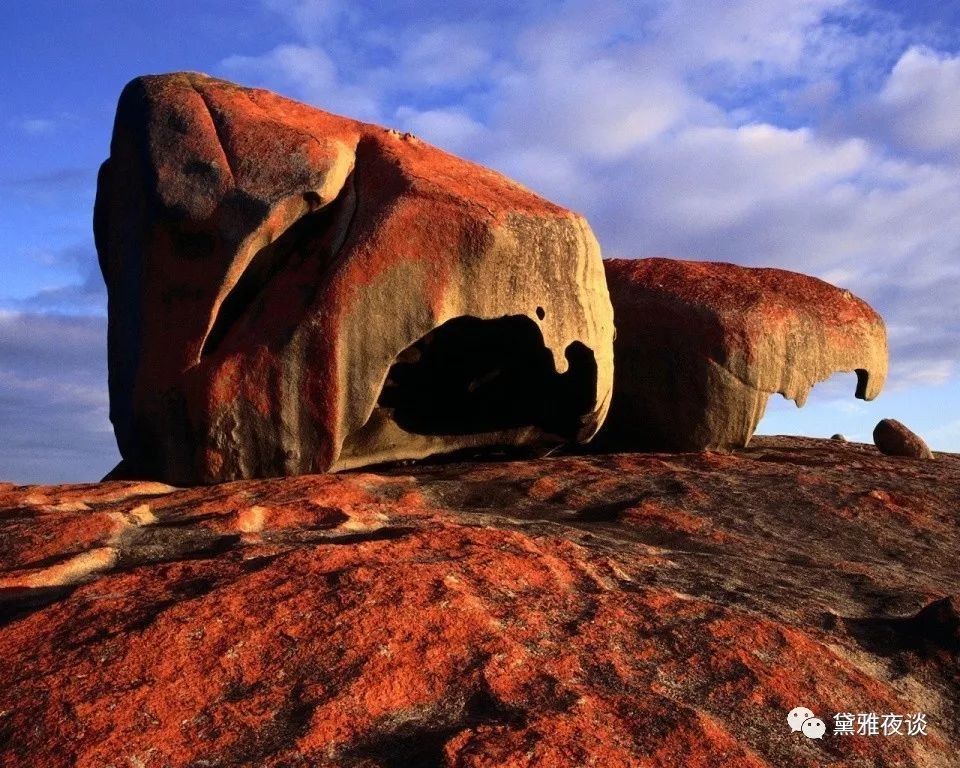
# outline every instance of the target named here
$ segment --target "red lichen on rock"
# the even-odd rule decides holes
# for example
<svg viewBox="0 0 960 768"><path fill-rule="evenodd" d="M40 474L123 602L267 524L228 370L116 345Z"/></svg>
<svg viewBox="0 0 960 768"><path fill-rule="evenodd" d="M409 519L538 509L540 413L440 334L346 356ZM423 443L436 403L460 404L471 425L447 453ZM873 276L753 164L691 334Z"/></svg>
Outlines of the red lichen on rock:
<svg viewBox="0 0 960 768"><path fill-rule="evenodd" d="M0 765L180 767L207 764L223 766L571 766L953 766L958 752L957 611L947 597L958 593L960 527L953 511L960 506L960 458L904 463L866 446L814 440L761 438L735 456L637 454L413 467L382 474L360 473L239 482L190 490L132 483L0 489L0 656ZM790 730L785 715L796 706L808 706L829 725L835 712L927 713L927 736L807 738ZM838 502L861 509L855 525L838 510ZM885 513L887 497L910 515ZM797 483L814 466L821 482Z"/></svg>

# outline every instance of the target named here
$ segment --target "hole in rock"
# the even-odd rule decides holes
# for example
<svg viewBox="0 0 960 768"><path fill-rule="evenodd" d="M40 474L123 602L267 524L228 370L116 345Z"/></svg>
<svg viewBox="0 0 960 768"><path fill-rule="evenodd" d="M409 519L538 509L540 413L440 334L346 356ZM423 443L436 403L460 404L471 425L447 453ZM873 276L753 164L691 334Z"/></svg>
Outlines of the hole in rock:
<svg viewBox="0 0 960 768"><path fill-rule="evenodd" d="M865 399L868 385L869 383L869 374L867 370L863 369L856 369L855 372L857 379L857 384L855 393L855 397L859 399Z"/></svg>
<svg viewBox="0 0 960 768"><path fill-rule="evenodd" d="M879 419L876 413L877 404L860 399L866 392L868 378L866 370L835 372L830 378L816 384L811 390L804 406L800 409L793 401L780 396L771 396L756 430L758 436L769 435L828 436L840 432L855 441L862 439L871 442L870 431Z"/></svg>
<svg viewBox="0 0 960 768"><path fill-rule="evenodd" d="M598 370L592 351L580 342L573 342L564 350L569 366L565 374L556 373L552 352L545 346L541 330L530 318L520 315L488 320L465 316L445 322L402 352L390 370L377 405L392 410L393 421L407 432L428 435L465 435L532 426L566 439L574 439L579 431L582 417L593 411Z"/></svg>

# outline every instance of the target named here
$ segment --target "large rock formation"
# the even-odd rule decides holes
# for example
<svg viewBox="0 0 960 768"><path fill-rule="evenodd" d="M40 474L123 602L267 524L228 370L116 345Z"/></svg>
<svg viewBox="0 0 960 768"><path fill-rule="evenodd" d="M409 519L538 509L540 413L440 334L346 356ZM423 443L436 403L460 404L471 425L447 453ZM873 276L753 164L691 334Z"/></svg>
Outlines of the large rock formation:
<svg viewBox="0 0 960 768"><path fill-rule="evenodd" d="M468 465L415 466L387 473L308 476L181 490L154 483L0 489L0 766L4 768L359 767L554 768L754 767L861 768L960 765L960 605L960 457L944 454L935 462L904 462L866 446L826 440L757 438L743 452L574 457ZM835 713L926 714L927 735L859 735L835 735ZM791 731L786 713L806 706L829 727L822 741Z"/></svg>
<svg viewBox="0 0 960 768"><path fill-rule="evenodd" d="M747 445L773 392L803 405L812 386L837 372L857 371L856 397L870 400L880 392L887 374L888 356L885 326L879 315L860 299L819 279L779 269L747 268L728 264L653 258L604 262L616 322L614 399L607 422L595 441L598 448L653 450L726 450Z"/></svg>
<svg viewBox="0 0 960 768"><path fill-rule="evenodd" d="M120 97L110 155L100 172L95 217L96 242L108 288L111 415L123 460L119 473L187 483L321 471L489 445L549 444L590 439L605 417L612 384L612 317L597 243L584 219L538 197L504 177L433 148L406 134L338 117L271 94L191 73L134 79Z"/></svg>

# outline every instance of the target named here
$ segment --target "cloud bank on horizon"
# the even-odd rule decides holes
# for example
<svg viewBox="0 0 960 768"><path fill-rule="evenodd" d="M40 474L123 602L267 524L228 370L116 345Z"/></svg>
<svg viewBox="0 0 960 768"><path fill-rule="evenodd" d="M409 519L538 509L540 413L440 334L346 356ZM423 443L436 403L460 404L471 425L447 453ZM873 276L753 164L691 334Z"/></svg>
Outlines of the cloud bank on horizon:
<svg viewBox="0 0 960 768"><path fill-rule="evenodd" d="M476 4L406 0L388 4L334 0L264 1L256 13L271 35L213 39L173 68L200 69L251 85L263 86L329 110L411 131L428 141L497 169L588 217L607 256L665 255L796 269L844 286L871 302L888 321L892 359L891 391L873 405L852 401L852 379L824 384L803 412L773 406L764 429L828 435L838 430L865 441L879 417L893 415L924 431L934 448L960 450L960 422L944 421L944 413L960 411L960 36L960 12L928 0L732 0L584 1ZM95 479L116 457L105 445L104 339L93 332L105 309L90 236L64 234L60 248L5 252L8 268L29 264L0 303L0 372L8 395L0 399L0 475L20 480ZM67 151L56 168L0 178L15 205L45 208L68 190L92 204L91 177L81 178ZM6 130L36 144L55 135L59 118L36 111L13 117ZM88 122L105 156L112 111ZM30 356L48 340L61 357L62 366L44 366ZM152 67L125 70L125 80Z"/></svg>

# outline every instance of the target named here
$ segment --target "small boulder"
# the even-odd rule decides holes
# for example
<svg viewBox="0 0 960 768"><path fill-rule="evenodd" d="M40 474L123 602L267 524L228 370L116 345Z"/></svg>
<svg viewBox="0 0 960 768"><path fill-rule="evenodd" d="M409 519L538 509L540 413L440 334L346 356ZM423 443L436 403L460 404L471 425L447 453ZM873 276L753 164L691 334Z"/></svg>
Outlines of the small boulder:
<svg viewBox="0 0 960 768"><path fill-rule="evenodd" d="M842 442L848 442L846 436L840 433L836 433L831 436L831 440Z"/></svg>
<svg viewBox="0 0 960 768"><path fill-rule="evenodd" d="M934 455L923 439L899 421L892 419L883 419L876 426L873 433L874 443L881 452L888 455L932 459Z"/></svg>

